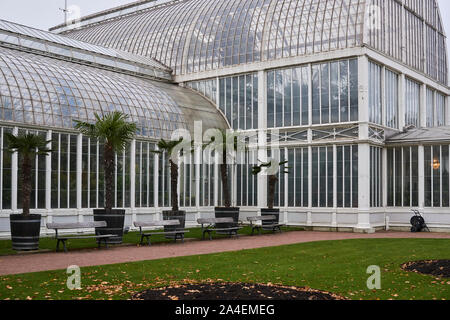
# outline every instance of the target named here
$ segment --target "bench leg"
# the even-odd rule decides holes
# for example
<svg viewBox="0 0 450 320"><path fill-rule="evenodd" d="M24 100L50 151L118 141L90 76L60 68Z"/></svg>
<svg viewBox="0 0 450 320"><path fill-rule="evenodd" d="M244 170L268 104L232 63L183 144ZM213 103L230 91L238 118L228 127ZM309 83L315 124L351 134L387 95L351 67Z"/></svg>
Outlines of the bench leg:
<svg viewBox="0 0 450 320"><path fill-rule="evenodd" d="M57 241L56 252L59 252L60 245L60 241L58 238Z"/></svg>
<svg viewBox="0 0 450 320"><path fill-rule="evenodd" d="M179 237L179 239L180 239L183 244L184 242L184 234L182 233L178 234L175 234L175 243Z"/></svg>
<svg viewBox="0 0 450 320"><path fill-rule="evenodd" d="M144 236L142 235L141 234L140 245L143 245Z"/></svg>
<svg viewBox="0 0 450 320"><path fill-rule="evenodd" d="M65 253L67 253L68 252L66 244L66 241L64 240L62 240L63 244L63 248Z"/></svg>

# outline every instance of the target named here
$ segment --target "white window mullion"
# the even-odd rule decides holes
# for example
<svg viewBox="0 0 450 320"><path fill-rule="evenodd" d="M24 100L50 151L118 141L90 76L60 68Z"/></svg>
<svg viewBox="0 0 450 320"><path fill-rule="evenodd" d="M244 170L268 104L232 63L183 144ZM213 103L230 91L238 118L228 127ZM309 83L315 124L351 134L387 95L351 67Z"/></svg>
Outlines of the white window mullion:
<svg viewBox="0 0 450 320"><path fill-rule="evenodd" d="M88 168L87 169L87 180L86 178L87 184L87 204L86 208L91 208L90 202L91 186L91 182L90 184L91 178L90 180L91 168L91 140L92 139L88 138L87 147L88 154L87 155L88 160L87 161Z"/></svg>
<svg viewBox="0 0 450 320"><path fill-rule="evenodd" d="M35 207L37 210L38 206L38 190L39 172L39 155L36 155L35 158L35 183L34 181L35 185ZM38 152L38 148L34 151ZM39 134L37 131L36 134ZM45 180L45 177L44 178Z"/></svg>
<svg viewBox="0 0 450 320"><path fill-rule="evenodd" d="M0 203L0 210L4 209L3 208L3 160L4 136L4 128L2 127L0 127L0 199L2 200Z"/></svg>
<svg viewBox="0 0 450 320"><path fill-rule="evenodd" d="M118 203L117 200L117 188L118 190L117 183L117 178L118 168L117 163L118 157L116 153L115 155L115 163L116 163L115 167L115 171L114 176L115 174L114 180L115 178L114 192L115 196L114 199L115 207L117 208ZM106 179L105 182L106 184Z"/></svg>
<svg viewBox="0 0 450 320"><path fill-rule="evenodd" d="M444 206L443 205L443 176L442 172L444 167L442 161L443 160L442 153L442 146L443 145L439 146L440 153L440 157L439 161L441 165L440 168L440 207Z"/></svg>
<svg viewBox="0 0 450 320"><path fill-rule="evenodd" d="M67 172L66 170L67 178L67 186L66 184L67 190L67 196L66 194L67 200L67 204L66 208L70 208L70 172L72 168L70 166L71 151L71 147L72 141L70 133L68 136L67 161Z"/></svg>
<svg viewBox="0 0 450 320"><path fill-rule="evenodd" d="M99 185L99 176L100 172L99 159L99 152L100 150L98 141L96 141L96 208L99 208L99 192L100 194ZM104 178L103 179L104 181Z"/></svg>
<svg viewBox="0 0 450 320"><path fill-rule="evenodd" d="M396 178L397 174L396 169L396 153L395 149L397 148L392 148L392 152L393 160L392 164L393 166L393 207L397 206L396 205Z"/></svg>

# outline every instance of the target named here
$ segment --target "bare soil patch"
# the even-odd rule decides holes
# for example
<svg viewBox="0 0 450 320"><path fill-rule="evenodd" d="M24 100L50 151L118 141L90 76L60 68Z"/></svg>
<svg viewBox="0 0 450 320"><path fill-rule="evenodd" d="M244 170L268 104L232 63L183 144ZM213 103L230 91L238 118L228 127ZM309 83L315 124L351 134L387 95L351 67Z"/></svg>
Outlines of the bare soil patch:
<svg viewBox="0 0 450 320"><path fill-rule="evenodd" d="M202 284L190 284L160 288L146 290L133 295L132 299L139 300L346 300L334 294L308 288L278 286L267 284L226 283L204 283Z"/></svg>
<svg viewBox="0 0 450 320"><path fill-rule="evenodd" d="M436 277L446 278L450 278L450 260L426 260L422 261L409 262L402 265L402 269L408 271L415 272L423 274L432 275Z"/></svg>

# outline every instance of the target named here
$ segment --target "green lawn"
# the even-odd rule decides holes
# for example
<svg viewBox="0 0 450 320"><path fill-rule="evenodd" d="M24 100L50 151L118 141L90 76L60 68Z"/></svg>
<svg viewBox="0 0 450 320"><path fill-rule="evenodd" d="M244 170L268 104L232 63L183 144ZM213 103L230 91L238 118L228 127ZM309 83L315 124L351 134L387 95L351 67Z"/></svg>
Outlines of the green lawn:
<svg viewBox="0 0 450 320"><path fill-rule="evenodd" d="M360 240L327 241L215 254L166 259L151 261L82 268L82 290L69 291L66 286L67 277L65 270L0 277L0 299L87 299L128 299L132 293L148 288L195 281L217 281L271 283L284 285L307 286L317 289L329 291L354 299L450 299L450 279L436 279L432 277L403 271L400 267L402 263L413 260L450 258L450 240L422 239L358 239ZM365 272L370 264L382 267L382 290L370 290L365 286L369 275Z"/></svg>

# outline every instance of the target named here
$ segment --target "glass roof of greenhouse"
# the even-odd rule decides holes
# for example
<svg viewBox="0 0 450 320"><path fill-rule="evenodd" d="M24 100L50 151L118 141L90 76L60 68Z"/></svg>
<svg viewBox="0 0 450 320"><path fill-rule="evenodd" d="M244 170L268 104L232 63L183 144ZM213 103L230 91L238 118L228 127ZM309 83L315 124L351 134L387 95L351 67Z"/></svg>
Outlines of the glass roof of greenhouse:
<svg viewBox="0 0 450 320"><path fill-rule="evenodd" d="M113 111L119 111L129 115L132 121L138 125L139 135L156 139L164 138L168 139L173 131L180 128L185 128L193 132L193 119L203 119L203 129L214 128L226 128L226 123L215 107L205 99L189 90L167 82L155 81L51 57L6 47L0 43L0 121L9 122L13 125L28 125L44 127L73 129L74 120L95 121L94 113L102 114Z"/></svg>
<svg viewBox="0 0 450 320"><path fill-rule="evenodd" d="M157 79L172 80L171 69L151 58L140 56L124 51L99 46L90 44L48 32L32 28L6 21L0 19L0 40L4 45L8 44L13 46L17 46L21 49L28 49L34 51L40 51L55 56L59 56L64 58L75 59L89 63L103 66Z"/></svg>
<svg viewBox="0 0 450 320"><path fill-rule="evenodd" d="M240 64L308 54L358 46L362 44L362 38L365 0L310 1L288 0L284 1L264 0L232 0L226 1L194 0L151 2L152 6L120 17L111 17L118 12L105 13L106 22L97 17L92 21L86 20L80 30L70 30L62 33L72 38L112 48L127 50L136 54L153 57L174 69L176 74L183 74Z"/></svg>
<svg viewBox="0 0 450 320"><path fill-rule="evenodd" d="M368 46L406 64L446 85L448 71L446 41L438 5L436 0L419 1L415 0L388 0L384 1L366 0L230 0L224 1L202 0L160 0L156 1L140 1L98 13L81 19L80 27L61 25L51 29L72 38L111 48L130 51L135 54L154 58L171 67L177 76L255 62L286 58L355 47ZM424 57L416 52L420 50L426 53ZM424 33L429 41L424 44Z"/></svg>
<svg viewBox="0 0 450 320"><path fill-rule="evenodd" d="M393 135L387 138L387 143L407 143L430 142L435 142L450 141L450 126L444 126L442 127L422 128L418 128L409 130L399 133Z"/></svg>

